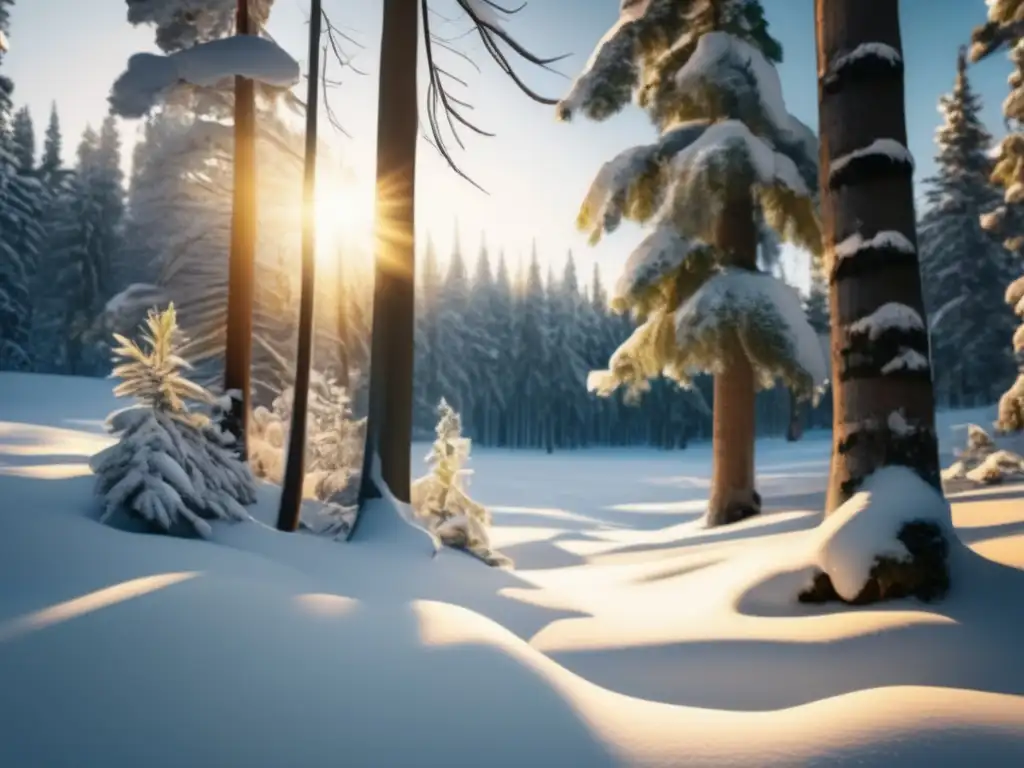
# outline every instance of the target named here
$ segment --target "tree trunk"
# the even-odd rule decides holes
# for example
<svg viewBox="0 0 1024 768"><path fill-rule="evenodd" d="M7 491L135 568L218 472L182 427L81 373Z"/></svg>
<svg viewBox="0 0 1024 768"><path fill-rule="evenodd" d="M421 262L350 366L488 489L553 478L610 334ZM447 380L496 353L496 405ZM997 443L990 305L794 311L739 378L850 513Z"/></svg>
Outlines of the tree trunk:
<svg viewBox="0 0 1024 768"><path fill-rule="evenodd" d="M380 460L380 478L397 500L409 502L410 492L414 346L415 202L415 168L418 131L417 63L419 47L418 0L384 0L377 124L377 191L375 221L376 260L370 369L369 415L359 501L379 497L383 490L376 485L372 470L375 456Z"/></svg>
<svg viewBox="0 0 1024 768"><path fill-rule="evenodd" d="M819 86L820 174L824 243L831 262L829 270L833 404L833 453L826 512L832 512L854 494L867 476L883 466L906 465L941 493L930 364L915 370L884 370L886 365L904 350L913 350L927 362L929 347L916 248L916 233L911 164L889 155L867 153L838 165L835 161L882 138L906 146L903 67L877 56L862 57L858 64L833 71L829 65L864 43L882 43L902 52L897 0L815 0ZM919 329L891 328L876 336L850 332L848 326L892 302L914 309L924 325ZM882 245L860 250L836 263L835 244L857 234L867 242L880 232L897 232L915 248L909 250ZM897 575L887 584L869 583L860 602L881 597L921 593ZM945 554L935 559L935 550L922 555L939 568L923 575L930 588L947 579ZM945 550L945 535L937 525L932 525L932 546ZM916 563L919 554L910 549Z"/></svg>
<svg viewBox="0 0 1024 768"><path fill-rule="evenodd" d="M230 418L224 424L235 436L239 455L247 459L247 440L250 411L254 289L255 281L256 215L255 128L255 101L254 80L236 76L234 114L234 175L228 286L225 367L223 386L226 393L232 393ZM236 33L240 35L254 34L247 0L238 0Z"/></svg>
<svg viewBox="0 0 1024 768"><path fill-rule="evenodd" d="M320 0L311 0L309 39L309 60L304 170L301 286L293 400L285 473L279 505L277 530L292 532L299 527L305 471L306 434L314 319L316 230L315 200L316 176L318 100L319 90L321 10Z"/></svg>
<svg viewBox="0 0 1024 768"><path fill-rule="evenodd" d="M713 526L730 524L760 513L760 498L755 489L755 381L753 369L738 340L732 337L723 352L724 371L714 377L713 396L712 475L707 524ZM727 202L719 219L716 244L725 254L724 261L733 267L756 270L757 239L752 198L748 195Z"/></svg>
<svg viewBox="0 0 1024 768"><path fill-rule="evenodd" d="M798 441L802 437L803 429L801 421L801 410L800 403L793 390L789 390L789 420L786 435L787 441L793 442Z"/></svg>

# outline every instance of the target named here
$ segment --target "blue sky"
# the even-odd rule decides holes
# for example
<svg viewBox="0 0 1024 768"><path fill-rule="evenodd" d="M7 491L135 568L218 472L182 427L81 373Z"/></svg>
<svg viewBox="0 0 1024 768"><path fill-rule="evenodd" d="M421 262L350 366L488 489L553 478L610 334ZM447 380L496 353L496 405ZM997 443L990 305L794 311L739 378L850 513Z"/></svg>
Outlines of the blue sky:
<svg viewBox="0 0 1024 768"><path fill-rule="evenodd" d="M483 231L492 247L503 246L511 260L527 254L534 237L541 256L560 266L569 248L586 271L596 258L610 279L642 235L630 225L592 249L572 226L579 203L599 165L624 148L651 140L652 128L635 108L603 124L554 122L552 108L530 102L486 59L478 42L468 37L459 45L482 64L480 74L450 57L446 63L469 81L465 94L475 105L474 115L482 126L498 135L493 138L466 136L466 150L457 154L463 167L491 193L484 196L451 173L429 145L420 145L418 230L431 233L443 253L449 250L457 219L464 248L473 255ZM40 134L52 100L57 102L65 128L65 158L73 158L74 144L87 122L99 123L106 112L105 94L131 53L152 48L152 30L128 26L124 3L117 0L19 0L12 13L11 51L4 60L4 71L15 80L15 103L30 106ZM906 66L907 119L910 147L918 163L917 181L932 173L938 96L952 88L957 48L968 39L972 27L984 19L985 0L904 0L900 3ZM326 10L365 45L355 63L370 76L334 71L344 82L330 94L334 108L352 137L326 132L341 161L353 171L356 183L344 189L339 203L362 213L348 218L367 219L372 208L376 95L377 40L380 28L380 0L323 0ZM617 14L618 0L533 0L509 27L522 42L541 54L571 53L558 67L567 77L575 74ZM763 0L772 31L784 46L784 61L779 68L788 110L813 127L817 124L813 14L813 0ZM972 82L985 101L985 120L997 138L1004 131L999 110L1011 65L1001 55L971 68ZM280 44L304 61L306 0L277 0L269 28ZM519 69L531 85L546 95L561 96L570 80L522 64ZM435 9L443 16L456 17L451 0L436 0ZM133 140L138 126L128 123L123 127L127 144ZM791 272L794 281L806 282L798 259ZM467 28L459 19L448 29L456 33Z"/></svg>

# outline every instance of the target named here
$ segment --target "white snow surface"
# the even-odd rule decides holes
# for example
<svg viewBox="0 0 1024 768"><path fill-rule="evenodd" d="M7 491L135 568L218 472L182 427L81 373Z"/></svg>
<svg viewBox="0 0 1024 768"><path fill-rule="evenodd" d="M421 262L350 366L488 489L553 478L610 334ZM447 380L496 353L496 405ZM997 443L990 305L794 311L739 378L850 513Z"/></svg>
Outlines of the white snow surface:
<svg viewBox="0 0 1024 768"><path fill-rule="evenodd" d="M839 173L854 160L873 155L888 157L894 162L908 164L912 169L914 165L913 157L908 148L896 140L889 138L882 138L874 141L869 145L854 150L833 160L830 167L830 176L834 176Z"/></svg>
<svg viewBox="0 0 1024 768"><path fill-rule="evenodd" d="M300 69L297 61L270 39L252 35L236 35L199 44L168 55L141 53L131 56L126 70L111 88L110 101L116 112L126 117L139 117L151 110L169 90L182 83L205 87L217 86L235 75L250 78L274 87L290 88L300 80Z"/></svg>
<svg viewBox="0 0 1024 768"><path fill-rule="evenodd" d="M693 443L687 451L593 450L554 454L477 449L475 494L495 512L494 543L515 558L519 571L493 570L458 552L402 549L370 528L349 545L309 535L279 533L258 522L214 525L210 541L194 541L118 530L96 523L87 458L109 443L101 422L115 404L106 381L0 373L0 647L0 766L100 765L109 768L245 765L249 768L430 765L552 768L565 765L754 768L802 766L1010 766L1024 763L1024 669L1019 660L1024 584L1024 486L1004 486L953 498L955 587L945 602L929 605L908 601L857 609L796 605L817 548L830 445L828 434L809 432L800 443L761 439L756 454L766 514L725 529L701 528L710 467L710 447ZM907 501L913 479L876 476L872 501ZM939 416L944 451L952 446L950 425L994 419L995 407ZM267 486L253 514L264 523L276 516L277 493ZM840 535L875 541L835 519Z"/></svg>
<svg viewBox="0 0 1024 768"><path fill-rule="evenodd" d="M895 302L890 302L883 305L870 314L848 325L847 332L853 334L867 334L871 340L875 340L889 330L898 329L903 331L924 330L925 326L924 321L919 313L909 306Z"/></svg>

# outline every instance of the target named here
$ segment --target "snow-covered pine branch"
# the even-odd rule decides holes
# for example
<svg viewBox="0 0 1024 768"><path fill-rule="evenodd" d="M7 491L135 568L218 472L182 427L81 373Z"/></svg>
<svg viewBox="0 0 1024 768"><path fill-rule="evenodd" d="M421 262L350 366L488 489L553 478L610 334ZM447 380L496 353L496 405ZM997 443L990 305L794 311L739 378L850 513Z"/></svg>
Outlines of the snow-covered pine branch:
<svg viewBox="0 0 1024 768"><path fill-rule="evenodd" d="M885 138L875 140L869 145L855 149L832 160L829 169L829 188L836 190L850 183L855 179L891 173L912 173L914 166L914 158L907 147L895 139Z"/></svg>
<svg viewBox="0 0 1024 768"><path fill-rule="evenodd" d="M577 216L577 227L590 233L590 241L595 244L604 232L613 232L624 218L640 221L650 218L664 200L667 181L662 172L665 166L674 156L688 148L702 136L709 126L708 121L702 120L676 124L663 131L657 142L631 148L620 153L604 164L591 184Z"/></svg>
<svg viewBox="0 0 1024 768"><path fill-rule="evenodd" d="M183 83L206 88L218 86L234 76L247 77L277 89L289 89L299 81L300 73L298 62L271 40L253 35L236 35L206 42L166 55L139 53L129 59L127 69L113 84L109 98L111 109L121 117L136 118L143 117L175 87Z"/></svg>
<svg viewBox="0 0 1024 768"><path fill-rule="evenodd" d="M671 221L679 230L692 238L714 243L716 223L726 199L741 190L751 190L758 201L766 223L786 240L813 253L820 252L820 230L814 198L792 159L774 148L739 121L726 120L714 123L688 146L673 157L668 174L671 186L663 204L654 217L655 222Z"/></svg>
<svg viewBox="0 0 1024 768"><path fill-rule="evenodd" d="M634 249L628 258L609 301L612 310L621 314L632 308L634 316L644 318L652 305L660 301L664 280L674 280L676 289L680 288L681 277L678 273L685 266L686 273L692 277L690 295L707 277L714 264L713 256L705 242L687 240L681 237L675 227L669 222L662 222Z"/></svg>
<svg viewBox="0 0 1024 768"><path fill-rule="evenodd" d="M115 336L119 346L113 351L118 362L112 375L122 380L113 391L119 397L133 397L138 404L110 415L108 429L119 436L118 442L93 456L89 464L97 479L96 490L103 502L103 520L119 512L140 518L162 532L210 534L209 520L246 520L248 516L243 505L255 502L255 484L247 465L239 460L233 450L233 437L223 432L204 415L190 410L189 403L211 404L213 395L182 375L189 366L180 353L184 341L178 328L173 304L163 312L149 312L142 346L124 337Z"/></svg>
<svg viewBox="0 0 1024 768"><path fill-rule="evenodd" d="M722 366L720 351L723 347L725 334L737 334L744 351L753 365L762 386L771 387L776 379L781 379L801 397L816 398L827 378L827 367L818 336L808 323L799 295L795 289L767 274L739 269L725 269L711 278L675 312L675 326L678 355L672 366L679 373L702 371L719 372Z"/></svg>
<svg viewBox="0 0 1024 768"><path fill-rule="evenodd" d="M835 91L842 87L843 83L862 78L870 78L876 76L879 71L894 75L902 74L903 58L899 51L887 44L879 42L868 42L860 44L852 50L839 54L830 62L822 82L825 91Z"/></svg>
<svg viewBox="0 0 1024 768"><path fill-rule="evenodd" d="M556 115L559 120L568 121L580 110L591 120L604 120L620 111L628 103L640 79L640 70L635 60L639 43L654 30L666 27L666 21L674 15L676 0L622 0L618 19L599 41L565 97L556 106Z"/></svg>
<svg viewBox="0 0 1024 768"><path fill-rule="evenodd" d="M859 233L854 233L835 245L830 268L832 280L872 268L880 262L890 263L916 259L917 250L909 238L896 230L885 230L867 238Z"/></svg>

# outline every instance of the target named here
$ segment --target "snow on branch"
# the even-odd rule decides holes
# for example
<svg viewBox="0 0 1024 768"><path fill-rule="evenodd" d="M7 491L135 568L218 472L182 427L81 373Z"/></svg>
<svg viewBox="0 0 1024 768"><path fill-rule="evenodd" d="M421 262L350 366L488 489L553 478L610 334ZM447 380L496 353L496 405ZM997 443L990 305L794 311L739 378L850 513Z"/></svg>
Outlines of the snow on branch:
<svg viewBox="0 0 1024 768"><path fill-rule="evenodd" d="M645 207L647 214L653 213L664 197L663 180L660 173L663 164L698 140L709 129L708 121L694 121L676 125L664 131L656 143L631 148L620 153L602 166L590 187L577 215L577 225L581 230L590 231L591 242L597 242L603 232L613 232L624 217L630 217L630 203L642 198L651 202Z"/></svg>
<svg viewBox="0 0 1024 768"><path fill-rule="evenodd" d="M923 371L928 369L929 365L928 358L916 350L904 347L897 356L881 367L881 373L884 375L899 371Z"/></svg>
<svg viewBox="0 0 1024 768"><path fill-rule="evenodd" d="M702 115L710 114L739 121L762 132L804 171L804 186L810 188L816 185L818 143L812 131L787 112L778 71L759 49L747 42L726 32L710 32L701 36L692 55L675 75L674 81L683 101Z"/></svg>
<svg viewBox="0 0 1024 768"><path fill-rule="evenodd" d="M672 220L684 235L714 244L721 207L730 196L748 194L754 189L767 223L784 238L815 252L820 251L821 239L814 198L792 159L776 150L739 121L729 120L713 124L695 141L671 160L672 187L661 209L655 215L657 220Z"/></svg>
<svg viewBox="0 0 1024 768"><path fill-rule="evenodd" d="M129 60L127 69L113 84L109 98L112 110L121 117L136 118L144 116L175 86L184 83L202 87L215 87L235 76L246 77L276 88L288 89L301 79L298 62L275 43L265 38L252 35L237 35L207 42L167 55L142 53L133 55Z"/></svg>
<svg viewBox="0 0 1024 768"><path fill-rule="evenodd" d="M737 333L763 387L771 386L775 379L781 378L802 397L812 397L824 384L827 377L827 366L818 335L808 323L799 294L790 286L765 273L738 269L724 269L709 280L675 312L676 339L680 357L676 364L681 371L701 371L713 373L720 371L726 339Z"/></svg>
<svg viewBox="0 0 1024 768"><path fill-rule="evenodd" d="M831 61L822 83L827 91L836 88L842 79L873 75L880 69L896 73L902 71L903 59L899 51L887 44L879 42L866 42L847 52L841 54Z"/></svg>
<svg viewBox="0 0 1024 768"><path fill-rule="evenodd" d="M829 185L832 190L855 182L858 177L872 176L897 170L906 172L914 170L914 161L912 155L906 146L894 139L882 138L874 141L869 145L854 150L835 159L831 163L829 173Z"/></svg>
<svg viewBox="0 0 1024 768"><path fill-rule="evenodd" d="M654 292L661 281L667 277L674 276L686 261L704 254L708 248L704 242L684 239L669 222L663 222L640 243L629 256L610 299L611 308L619 313L643 303L646 294Z"/></svg>
<svg viewBox="0 0 1024 768"><path fill-rule="evenodd" d="M628 102L639 79L639 70L634 60L637 42L636 25L645 18L652 4L650 0L623 0L617 22L604 34L595 47L582 70L573 83L568 94L557 104L556 111L557 118L562 121L570 121L576 112L583 110L590 119L602 120L616 113Z"/></svg>

